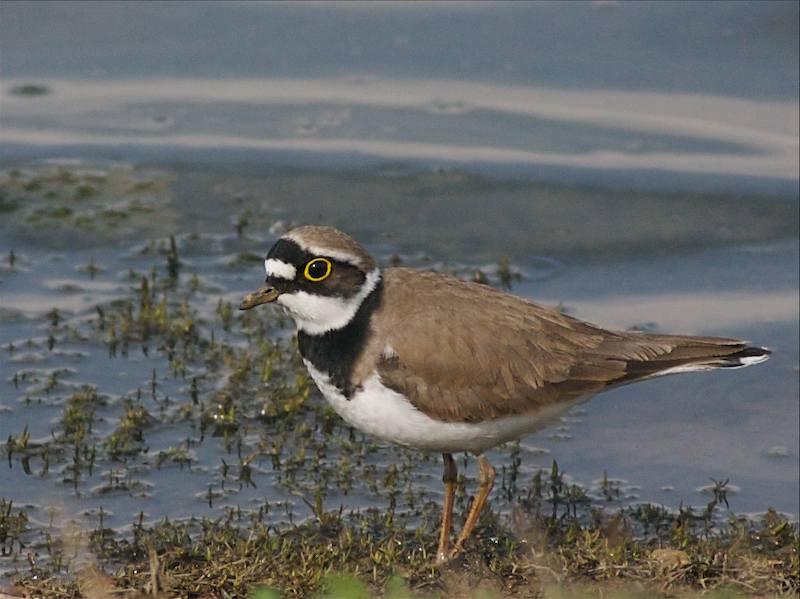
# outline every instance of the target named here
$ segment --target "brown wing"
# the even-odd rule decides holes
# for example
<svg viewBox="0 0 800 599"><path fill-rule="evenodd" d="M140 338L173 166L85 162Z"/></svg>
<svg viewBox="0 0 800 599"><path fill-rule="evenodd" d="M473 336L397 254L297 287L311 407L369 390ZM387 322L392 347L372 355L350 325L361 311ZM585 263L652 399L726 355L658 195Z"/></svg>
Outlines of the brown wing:
<svg viewBox="0 0 800 599"><path fill-rule="evenodd" d="M725 339L636 334L608 331L489 287L433 273L390 268L384 274L384 302L373 318L376 342L368 350L384 385L404 394L418 409L439 420L469 422L529 412L556 402L566 402L598 392L610 386L636 380L676 366L736 354L745 348L743 342Z"/></svg>

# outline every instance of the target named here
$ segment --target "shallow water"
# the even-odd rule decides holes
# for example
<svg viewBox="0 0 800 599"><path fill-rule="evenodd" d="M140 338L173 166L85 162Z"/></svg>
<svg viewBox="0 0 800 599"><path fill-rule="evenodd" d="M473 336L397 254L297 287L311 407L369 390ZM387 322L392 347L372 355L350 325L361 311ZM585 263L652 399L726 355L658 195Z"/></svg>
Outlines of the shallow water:
<svg viewBox="0 0 800 599"><path fill-rule="evenodd" d="M135 299L142 276L155 277L176 311L184 298L202 335L241 352L254 325L235 316L225 332L219 301L235 304L262 279L260 259L280 232L293 223L320 222L342 227L364 242L385 264L395 257L412 266L448 269L467 277L480 267L497 283L497 262L506 255L522 276L513 291L604 326L740 337L775 351L768 363L744 370L668 377L613 390L577 407L561 423L523 439L516 482L498 486L492 505L507 511L538 470L554 461L601 503L604 472L620 491L620 502L705 505L711 480L730 479L728 500L736 513L758 513L771 506L796 518L800 515L798 401L798 149L796 27L796 4L680 6L674 13L654 4L562 5L557 15L567 34L528 42L561 48L564 64L545 52L541 61L511 51L524 28L540 28L552 5L464 7L455 15L431 6L361 10L349 5L324 9L326 26L373 30L390 14L398 31L326 49L310 48L314 61L277 31L255 43L246 69L214 35L196 49L196 32L178 26L188 13L170 3L156 20L149 5L75 5L57 20L62 5L4 4L0 28L4 74L0 123L0 252L0 440L29 431L32 443L46 444L63 433L68 398L85 383L100 392L90 438L101 449L131 402L145 407L152 417L135 452L115 459L103 453L74 483L70 455L54 453L47 473L40 454L26 472L19 450L0 470L0 495L30 509L35 524L96 526L101 507L105 525L125 531L143 510L145 520L223 514L228 507L266 511L276 524L306 517L321 479L326 483L325 508L367 509L398 501L407 508L440 496L440 461L375 443L328 418L315 391L299 413L308 430L289 437L280 458L291 464L277 469L264 445L284 434L279 418L256 419L265 391L235 398L240 412L235 446L201 428L204 411L212 412L236 368L205 347L180 373L161 337L112 352L108 329L99 329L98 305L110 315L119 299ZM645 48L612 73L574 64L586 51L566 52L560 38L575 40L588 19L609 35L601 47L614 56L635 38L633 23L651 23L654 16L691 22L708 36L639 38ZM269 29L282 20L306 26L315 21L313 8L242 3L191 14L200 29L225 19ZM443 41L436 61L421 60L417 50L445 23L457 33L481 24L495 41L491 56ZM141 46L114 29L128 19L174 29ZM291 330L267 309L260 316L270 339L290 339ZM166 284L168 236L175 235L181 266L178 280ZM512 445L492 453L501 476L511 475L516 449ZM79 16L91 9L94 24L75 46L61 23L89 27ZM153 61L170 38L179 52L164 68ZM400 500L385 486L392 465L400 465ZM20 86L31 81L48 86L43 95L20 95ZM726 43L753 50L731 62ZM683 54L693 70L682 77L674 65ZM254 487L238 478L249 457ZM285 350L277 366L292 372L291 351ZM283 63L259 62L260 53L282 56ZM520 27L512 36L501 35L510 18ZM303 462L291 462L299 451L318 452ZM97 47L117 50L113 60Z"/></svg>
<svg viewBox="0 0 800 599"><path fill-rule="evenodd" d="M797 418L798 244L775 221L795 216L794 204L775 201L776 215L765 219L758 242L723 246L709 231L706 249L695 239L692 249L668 252L653 247L649 241L633 235L627 245L638 258L621 258L599 246L592 261L577 259L586 252L584 235L564 236L561 254L539 255L522 247L512 263L524 276L514 291L606 326L743 337L775 349L775 356L765 365L741 371L670 377L615 390L575 409L562 423L523 440L519 480L526 481L555 458L573 480L592 488L606 473L621 485L625 501L702 504L710 478L732 479L731 506L738 512L759 512L771 506L796 516L798 451ZM104 459L77 487L64 483L66 462L41 477L39 460L33 460L34 475L26 475L18 462L3 471L3 486L18 505L31 505L36 522L46 523L49 505L72 517L103 508L107 525L127 525L141 509L152 519L216 513L224 504L252 508L262 501L287 506L270 512L277 523L307 513L304 505L276 477L263 454L253 462L255 488L221 482L221 459L234 463L239 459L211 437L200 443L196 419L175 420L175 411L187 402L190 377L171 374L163 351L151 348L147 357L134 345L127 356L111 357L104 342L55 328L55 347L48 351L46 340L53 330L48 312L56 306L65 322L84 332L96 316L95 307L127 295L139 282L128 273L164 272L163 249L141 241L135 214L116 230L116 237L90 239L67 221L31 226L26 219L35 206L20 202L23 207L7 214L6 238L13 242L16 266L3 270L3 319L0 342L6 348L0 371L5 388L2 403L3 436L18 435L26 426L33 441L45 442L58 429L66 398L85 382L108 397L93 431L100 441L114 430L125 398L150 389L154 370L158 388L155 399L140 401L161 423L145 431L146 452L119 461ZM188 298L199 319L220 330L216 309L220 299L235 303L261 279L260 258L278 234L260 233L275 211L288 221L301 221L309 206L274 202L261 212L253 212L241 238L236 236L233 217L220 226L220 213L251 205L250 194L269 194L269 182L328 188L327 202L357 203L347 189L374 186L376 174L348 174L347 185L337 189L335 173L282 173L271 179L237 173L234 180L242 195L226 193L230 174L186 172L160 172L171 190L152 204L178 238L184 285L196 274L201 290ZM378 235L374 222L353 218L350 229L363 235L385 264L392 254L413 265L455 268L464 274L479 266L492 276L493 267L484 256L503 255L503 243L459 244L455 255L446 237L423 252L411 252L399 226L393 236ZM332 489L326 506L370 507L381 503L362 482L345 496ZM432 498L440 494L437 459L414 467L410 483ZM438 186L453 193L455 205L486 182L475 177L442 175ZM189 466L156 468L154 456L187 440L191 438ZM431 176L384 176L384 194L422 188ZM379 445L366 459L381 470L405 453ZM552 194L559 190L516 183L515 193ZM256 421L244 426L245 447L252 447L260 427ZM202 400L210 401L219 385L207 377L199 392ZM220 189L197 193L196 182L206 177L220 181ZM674 200L672 195L654 194L646 199L654 207ZM102 184L96 197L67 204L106 203ZM481 237L452 223L451 236ZM698 234L693 227L671 231L677 237ZM225 496L208 505L208 487ZM499 467L509 463L503 450L494 457ZM372 203L367 199L351 207L355 214ZM538 207L532 205L525 220L536 221ZM128 482L114 491L114 473ZM497 497L495 507L506 510L509 500ZM103 169L72 170L97 176ZM568 219L570 202L563 203L563 215ZM55 385L47 387L53 371L57 373ZM81 236L85 247L71 250ZM88 264L99 270L91 279Z"/></svg>

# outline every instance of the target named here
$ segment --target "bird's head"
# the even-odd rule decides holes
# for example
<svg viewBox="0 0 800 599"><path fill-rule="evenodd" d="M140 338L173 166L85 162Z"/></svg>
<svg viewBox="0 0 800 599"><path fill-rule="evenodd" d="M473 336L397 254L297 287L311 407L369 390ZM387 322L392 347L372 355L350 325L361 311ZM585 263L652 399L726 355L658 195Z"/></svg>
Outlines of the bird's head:
<svg viewBox="0 0 800 599"><path fill-rule="evenodd" d="M312 335L320 334L346 326L355 315L360 305L380 281L381 274L374 259L359 243L346 234L334 228L321 226L304 226L292 230L285 234L273 245L265 259L266 278L265 285L245 297L238 308L246 310L261 304L275 302L285 308L294 319L298 329Z"/></svg>

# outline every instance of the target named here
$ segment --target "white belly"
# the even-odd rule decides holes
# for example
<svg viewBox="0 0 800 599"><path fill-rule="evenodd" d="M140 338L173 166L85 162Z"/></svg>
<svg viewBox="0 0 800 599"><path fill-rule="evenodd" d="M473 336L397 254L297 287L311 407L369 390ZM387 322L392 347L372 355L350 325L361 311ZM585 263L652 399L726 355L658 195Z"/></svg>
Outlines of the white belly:
<svg viewBox="0 0 800 599"><path fill-rule="evenodd" d="M477 423L444 422L431 418L416 408L402 395L384 386L376 374L369 378L358 392L349 400L331 383L328 375L318 371L309 361L304 361L309 373L324 396L338 414L353 427L387 441L413 448L443 452L471 451L476 453L542 428L551 423L570 408L572 404L549 407L530 415L508 417Z"/></svg>

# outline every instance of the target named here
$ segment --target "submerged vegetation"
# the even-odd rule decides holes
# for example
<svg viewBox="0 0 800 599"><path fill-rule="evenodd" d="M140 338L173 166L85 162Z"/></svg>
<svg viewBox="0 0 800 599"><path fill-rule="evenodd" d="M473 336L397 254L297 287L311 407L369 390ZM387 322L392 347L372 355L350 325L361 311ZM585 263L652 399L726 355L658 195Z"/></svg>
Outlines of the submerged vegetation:
<svg viewBox="0 0 800 599"><path fill-rule="evenodd" d="M443 171L398 173L394 172L270 171L245 174L238 170L181 169L175 173L161 169L134 169L126 165L92 166L54 164L30 168L17 168L0 173L0 234L12 227L26 229L32 236L45 230L82 247L121 239L163 237L176 233L230 233L234 240L256 239L266 233L277 235L292 223L323 222L345 229L366 243L414 255L423 248L430 254L416 257L434 261L445 258L473 262L496 260L498 247L513 260L534 255L590 261L663 252L665 248L711 247L755 243L796 235L797 202L734 194L721 195L627 191L489 179L459 172ZM243 245L237 259L246 264L252 257L252 246ZM380 218L376 218L376 206L380 206ZM458 226L450 226L456 214ZM49 243L39 236L36 243Z"/></svg>
<svg viewBox="0 0 800 599"><path fill-rule="evenodd" d="M62 165L54 165L30 169L13 169L0 174L0 212L4 217L0 230L6 233L25 231L45 248L50 242L46 237L55 234L54 242L63 239L80 247L88 244L107 243L113 240L148 231L157 233L162 227L175 226L176 215L168 206L168 182L163 173L157 171L140 173L124 166L105 168L79 168Z"/></svg>
<svg viewBox="0 0 800 599"><path fill-rule="evenodd" d="M770 510L756 520L736 517L727 508L727 481L716 482L705 508L683 506L678 509L622 501L619 483L606 477L596 490L572 484L554 461L550 468L523 472L519 443L501 449L505 457L493 496L494 510L486 510L465 555L439 568L432 565L441 502L429 483L441 476L437 457L388 447L346 426L317 394L300 361L285 317L268 309L240 313L213 274L245 271L261 260L246 237L266 222L267 214L240 209L225 235L172 230L179 217L167 199L171 192L163 177L146 177L129 169L74 169L50 165L35 171L11 171L0 177L0 213L16 214L22 248L8 250L2 277L21 276L33 267L23 245L37 231L69 233L61 240L69 248L76 230L124 240L128 251L119 262L99 252L72 267L82 279L59 284L57 298L82 292L82 285L106 283L112 289L73 311L56 302L2 339L11 370L5 388L17 398L8 411L30 411L30 424L2 428L6 472L0 478L35 485L44 499L36 504L18 504L13 485L0 484L0 568L13 591L48 597L254 597L300 596L361 597L378 594L388 597L555 597L586 594L589 584L609 589L630 584L633 593L666 594L709 589L756 595L800 593L800 537L797 524ZM390 260L435 266L484 283L510 288L523 276L508 258L483 268L435 264L427 257L395 256ZM462 467L455 506L464 518L474 482ZM75 502L47 499L52 489ZM204 260L217 270L202 269Z"/></svg>

